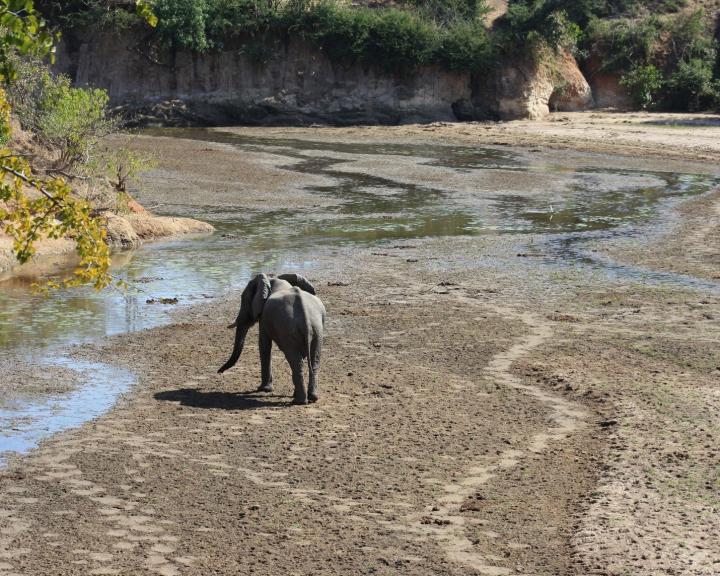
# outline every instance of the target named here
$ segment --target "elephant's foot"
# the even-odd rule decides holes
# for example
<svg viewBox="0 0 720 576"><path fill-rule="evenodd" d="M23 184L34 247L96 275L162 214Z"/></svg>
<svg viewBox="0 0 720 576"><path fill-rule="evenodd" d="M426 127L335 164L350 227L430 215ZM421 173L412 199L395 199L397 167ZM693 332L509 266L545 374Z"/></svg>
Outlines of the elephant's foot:
<svg viewBox="0 0 720 576"><path fill-rule="evenodd" d="M258 392L265 392L269 393L274 391L274 388L271 382L267 384L263 384L258 388Z"/></svg>
<svg viewBox="0 0 720 576"><path fill-rule="evenodd" d="M308 394L308 400L310 403L314 403L318 401L319 397L318 397L317 393L311 392L309 393Z"/></svg>
<svg viewBox="0 0 720 576"><path fill-rule="evenodd" d="M309 400L305 397L299 397L297 396L293 398L292 404L295 405L307 405Z"/></svg>

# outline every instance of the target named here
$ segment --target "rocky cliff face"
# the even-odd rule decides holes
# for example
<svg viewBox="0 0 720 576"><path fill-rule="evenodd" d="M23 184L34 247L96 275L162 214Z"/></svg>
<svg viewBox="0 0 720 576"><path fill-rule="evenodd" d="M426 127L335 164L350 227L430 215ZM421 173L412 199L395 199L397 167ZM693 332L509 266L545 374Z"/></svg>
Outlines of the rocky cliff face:
<svg viewBox="0 0 720 576"><path fill-rule="evenodd" d="M162 103L174 102L186 117L213 124L234 123L260 124L325 122L336 124L417 122L455 119L454 106L471 96L469 74L448 72L435 68L425 68L406 74L387 74L359 66L344 66L333 62L313 46L298 38L274 44L265 52L271 56L261 63L239 43L222 52L199 55L187 52L176 52L164 57L159 64L144 54L143 42L138 35L128 34L121 37L107 33L80 45L74 50L62 49L57 65L72 76L78 85L92 85L107 89L113 103L119 105L168 106Z"/></svg>
<svg viewBox="0 0 720 576"><path fill-rule="evenodd" d="M592 91L579 69L574 57L570 53L548 54L546 59L518 59L507 61L492 74L473 79L473 110L468 116L491 116L501 120L524 119L541 119L552 111L574 111L588 109L594 106Z"/></svg>
<svg viewBox="0 0 720 576"><path fill-rule="evenodd" d="M625 87L620 84L620 74L607 71L603 69L600 56L596 55L588 60L584 66L583 72L591 87L595 100L596 105L601 108L611 108L619 110L627 110L631 109L633 104L630 95Z"/></svg>
<svg viewBox="0 0 720 576"><path fill-rule="evenodd" d="M558 84L542 70L523 63L509 63L488 77L474 78L467 72L450 72L434 67L392 74L359 65L346 66L333 62L314 46L299 38L271 42L260 51L250 50L240 42L218 53L198 54L181 51L159 56L149 54L140 34L130 32L120 35L105 33L82 43L67 43L59 53L58 67L73 77L77 85L91 85L107 89L113 104L128 107L149 118L156 117L167 123L240 124L390 124L462 119L485 119L536 118L548 113L550 100ZM591 97L578 105L586 105L592 101Z"/></svg>

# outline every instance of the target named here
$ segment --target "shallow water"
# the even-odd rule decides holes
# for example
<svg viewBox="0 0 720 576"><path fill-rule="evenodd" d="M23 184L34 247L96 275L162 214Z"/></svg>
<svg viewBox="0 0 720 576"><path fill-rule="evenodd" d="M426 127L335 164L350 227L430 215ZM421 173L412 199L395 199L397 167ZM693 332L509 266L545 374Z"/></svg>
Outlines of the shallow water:
<svg viewBox="0 0 720 576"><path fill-rule="evenodd" d="M320 197L337 199L337 205L309 210L248 211L241 205L227 207L167 205L163 212L205 219L217 227L213 236L154 244L115 257L115 275L134 283L135 290L97 293L89 290L58 291L47 298L31 294L27 286L33 278L0 282L0 361L35 360L66 345L169 323L173 307L147 301L166 297L178 298L181 305L212 298L243 285L253 271L300 271L311 269L319 256L346 259L356 247L391 245L395 242L447 236L512 235L518 250L533 258L515 259L513 266L584 269L604 273L611 279L653 282L718 289L713 285L678 275L653 273L599 259L587 248L588 241L653 233L674 201L706 192L718 184L718 179L697 175L605 169L574 169L502 150L459 146L350 144L253 138L216 130L154 130L150 134L224 143L249 151L271 152L288 158L288 169L328 177L334 184L309 189ZM44 436L77 425L102 413L130 386L131 376L106 366L81 364L53 353L57 361L87 376L85 385L73 393L0 411L0 451L25 452ZM507 188L498 189L494 181L507 182ZM19 428L10 421L25 422Z"/></svg>
<svg viewBox="0 0 720 576"><path fill-rule="evenodd" d="M134 382L134 376L127 371L99 363L84 362L73 359L60 357L52 359L44 360L42 365L47 367L60 366L77 372L81 379L81 385L69 393L46 396L40 399L14 401L8 408L0 408L0 468L5 464L7 456L11 453L25 453L35 447L43 439L53 434L79 426L109 410L115 403L119 395L127 391Z"/></svg>

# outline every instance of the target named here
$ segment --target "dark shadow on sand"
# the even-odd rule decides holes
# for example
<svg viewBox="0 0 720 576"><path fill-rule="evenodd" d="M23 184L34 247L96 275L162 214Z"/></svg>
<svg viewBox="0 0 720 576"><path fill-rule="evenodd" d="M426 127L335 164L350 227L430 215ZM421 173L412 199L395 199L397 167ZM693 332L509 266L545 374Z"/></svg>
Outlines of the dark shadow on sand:
<svg viewBox="0 0 720 576"><path fill-rule="evenodd" d="M647 120L639 122L639 124L662 126L693 127L716 127L720 126L720 118L716 117L707 117L703 118L662 119L652 120Z"/></svg>
<svg viewBox="0 0 720 576"><path fill-rule="evenodd" d="M282 400L280 396L269 394L262 394L257 391L241 392L237 393L205 391L187 388L183 389L165 391L154 394L154 398L159 401L179 402L183 406L208 409L239 410L249 410L267 407L282 407L291 406L291 402Z"/></svg>

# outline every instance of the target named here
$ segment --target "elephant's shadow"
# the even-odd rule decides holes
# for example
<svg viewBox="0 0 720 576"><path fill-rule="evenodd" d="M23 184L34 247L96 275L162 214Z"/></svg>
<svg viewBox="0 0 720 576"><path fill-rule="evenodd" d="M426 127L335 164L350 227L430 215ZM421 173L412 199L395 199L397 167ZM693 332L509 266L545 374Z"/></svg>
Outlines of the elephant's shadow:
<svg viewBox="0 0 720 576"><path fill-rule="evenodd" d="M237 393L214 391L205 391L197 389L185 388L181 389L158 392L154 394L154 398L159 401L177 402L183 406L207 409L240 410L249 410L267 407L282 407L291 405L291 401L282 401L280 396L264 394L258 397L259 392L255 390Z"/></svg>

